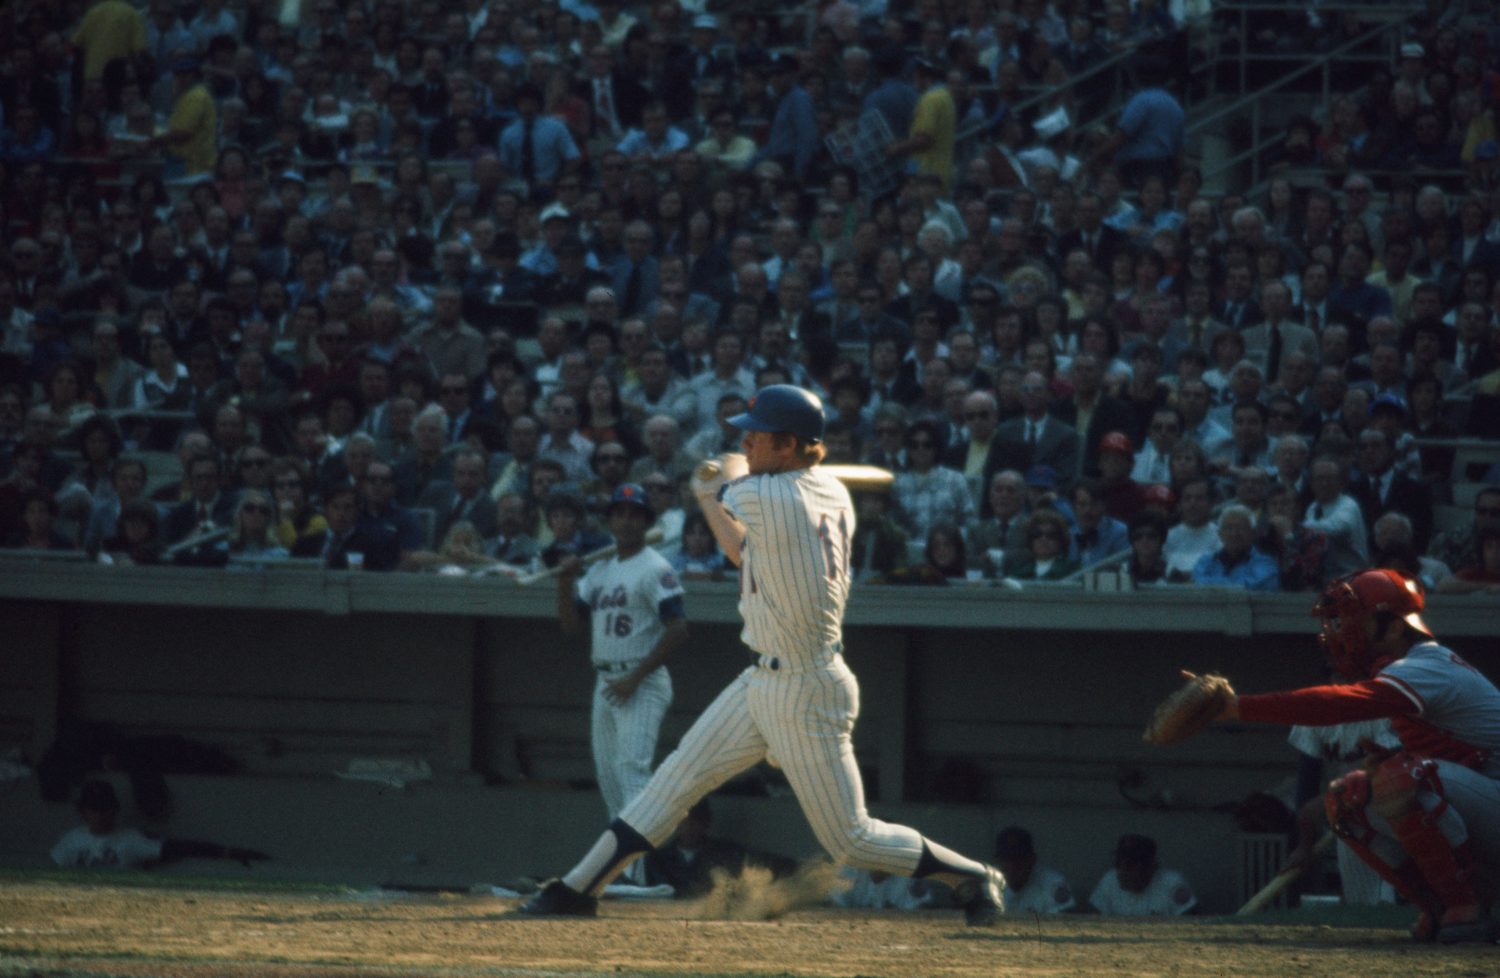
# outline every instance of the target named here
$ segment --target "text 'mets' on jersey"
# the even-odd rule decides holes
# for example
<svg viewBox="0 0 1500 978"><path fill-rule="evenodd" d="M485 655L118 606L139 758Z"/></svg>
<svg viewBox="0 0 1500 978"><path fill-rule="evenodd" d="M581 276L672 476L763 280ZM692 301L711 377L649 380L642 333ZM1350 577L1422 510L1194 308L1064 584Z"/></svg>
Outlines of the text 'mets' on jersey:
<svg viewBox="0 0 1500 978"><path fill-rule="evenodd" d="M616 557L594 564L578 582L577 595L580 606L586 606L592 629L591 659L596 665L630 662L648 657L664 632L666 622L683 616L683 589L668 561L649 546L623 561Z"/></svg>
<svg viewBox="0 0 1500 978"><path fill-rule="evenodd" d="M720 496L724 506L746 529L745 548L742 555L740 611L745 623L741 638L751 650L795 664L812 664L840 651L842 622L850 585L850 553L856 525L854 509L849 493L839 480L815 467L781 473L746 476L725 486Z"/></svg>

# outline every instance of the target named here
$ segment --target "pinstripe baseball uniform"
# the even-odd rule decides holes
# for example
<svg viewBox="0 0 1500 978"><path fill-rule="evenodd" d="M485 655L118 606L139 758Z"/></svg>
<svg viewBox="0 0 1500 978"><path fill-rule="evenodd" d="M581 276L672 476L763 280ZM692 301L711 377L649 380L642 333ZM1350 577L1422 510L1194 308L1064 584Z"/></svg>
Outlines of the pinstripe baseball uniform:
<svg viewBox="0 0 1500 978"><path fill-rule="evenodd" d="M591 660L597 673L591 712L591 745L599 785L610 817L616 816L649 780L661 723L672 700L672 684L665 665L653 670L625 703L614 703L605 695L610 681L623 677L648 656L664 634L666 622L683 615L683 590L667 560L649 546L623 561L617 556L593 565L577 584L579 611L591 617Z"/></svg>
<svg viewBox="0 0 1500 978"><path fill-rule="evenodd" d="M837 860L852 867L912 876L923 854L924 838L913 829L869 817L850 736L860 707L858 685L842 656L841 624L850 581L849 558L856 517L848 492L838 480L816 468L748 476L724 486L720 501L747 531L742 555L740 609L744 619L743 641L760 659L740 674L706 710L620 818L653 845L664 843L693 802L763 758L782 768L822 846Z"/></svg>

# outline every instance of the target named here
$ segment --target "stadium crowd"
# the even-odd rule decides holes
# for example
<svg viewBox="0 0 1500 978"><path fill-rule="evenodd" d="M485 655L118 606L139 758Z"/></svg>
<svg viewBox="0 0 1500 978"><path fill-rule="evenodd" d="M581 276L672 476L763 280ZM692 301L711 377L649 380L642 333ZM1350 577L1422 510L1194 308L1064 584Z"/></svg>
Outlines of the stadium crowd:
<svg viewBox="0 0 1500 978"><path fill-rule="evenodd" d="M261 566L290 556L373 570L528 568L606 544L598 517L614 486L632 480L647 489L678 570L711 579L729 572L683 487L695 461L738 443L728 419L764 383L797 382L825 398L830 461L870 461L898 472L892 494L862 496L853 559L863 581L1061 580L1102 564L1123 566L1132 580L1304 590L1369 563L1399 567L1449 591L1500 586L1500 475L1472 472L1473 524L1435 526L1435 508L1455 502L1452 437L1500 438L1500 186L1495 177L1500 28L1444 3L1413 19L1397 60L1346 76L1332 98L1289 124L1264 191L1209 190L1184 148L1185 63L1216 30L1199 3L826 0L799 8L494 0L16 2L0 19L0 545L83 552L104 562ZM1305 12L1258 15L1249 42L1259 51L1322 51L1369 26L1350 10L1325 23ZM838 160L824 137L862 115L890 132ZM1109 77L1129 78L1122 107L1087 126L1111 97Z"/></svg>

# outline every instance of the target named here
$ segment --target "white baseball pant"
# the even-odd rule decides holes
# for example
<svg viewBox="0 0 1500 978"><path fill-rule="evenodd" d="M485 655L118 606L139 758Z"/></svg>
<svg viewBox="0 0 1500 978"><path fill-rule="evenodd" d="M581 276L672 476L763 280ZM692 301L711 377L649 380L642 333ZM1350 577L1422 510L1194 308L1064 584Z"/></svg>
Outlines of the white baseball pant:
<svg viewBox="0 0 1500 978"><path fill-rule="evenodd" d="M620 817L655 847L665 842L693 804L733 776L766 759L783 770L819 842L837 862L856 868L909 876L915 872L923 852L923 837L912 828L871 818L866 811L862 784L852 748L852 732L859 708L858 683L840 655L818 665L795 667L763 655L759 663L743 671L709 706Z"/></svg>
<svg viewBox="0 0 1500 978"><path fill-rule="evenodd" d="M645 678L627 702L617 705L606 699L607 681L624 677L625 671L599 673L593 694L591 720L591 746L599 786L610 818L616 817L649 781L661 724L673 697L672 685L666 668L658 668Z"/></svg>

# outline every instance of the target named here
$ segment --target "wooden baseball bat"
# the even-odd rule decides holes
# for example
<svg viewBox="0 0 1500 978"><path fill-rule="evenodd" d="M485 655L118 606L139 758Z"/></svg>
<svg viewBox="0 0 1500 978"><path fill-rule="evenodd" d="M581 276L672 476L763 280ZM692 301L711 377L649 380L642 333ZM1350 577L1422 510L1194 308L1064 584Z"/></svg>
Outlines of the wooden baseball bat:
<svg viewBox="0 0 1500 978"><path fill-rule="evenodd" d="M874 465L846 463L823 463L818 469L836 477L852 492L888 492L896 479L893 472ZM697 477L705 481L713 478L722 471L723 463L719 457L713 457L700 462L696 470Z"/></svg>
<svg viewBox="0 0 1500 978"><path fill-rule="evenodd" d="M516 583L526 586L556 577L560 572L561 563L555 566L524 575L515 578ZM618 548L617 544L611 544L584 555L580 558L583 565L587 566L615 555ZM645 534L645 543L650 546L662 541L664 534L660 527L653 527Z"/></svg>
<svg viewBox="0 0 1500 978"><path fill-rule="evenodd" d="M212 530L186 538L164 549L163 556L170 557L198 546L229 537L232 527L219 527Z"/></svg>
<svg viewBox="0 0 1500 978"><path fill-rule="evenodd" d="M1325 833L1313 847L1308 860L1300 864L1284 869L1269 881L1236 912L1236 916L1247 916L1258 912L1273 900L1295 880L1303 874L1313 858L1322 854L1333 844L1334 838L1333 833Z"/></svg>

